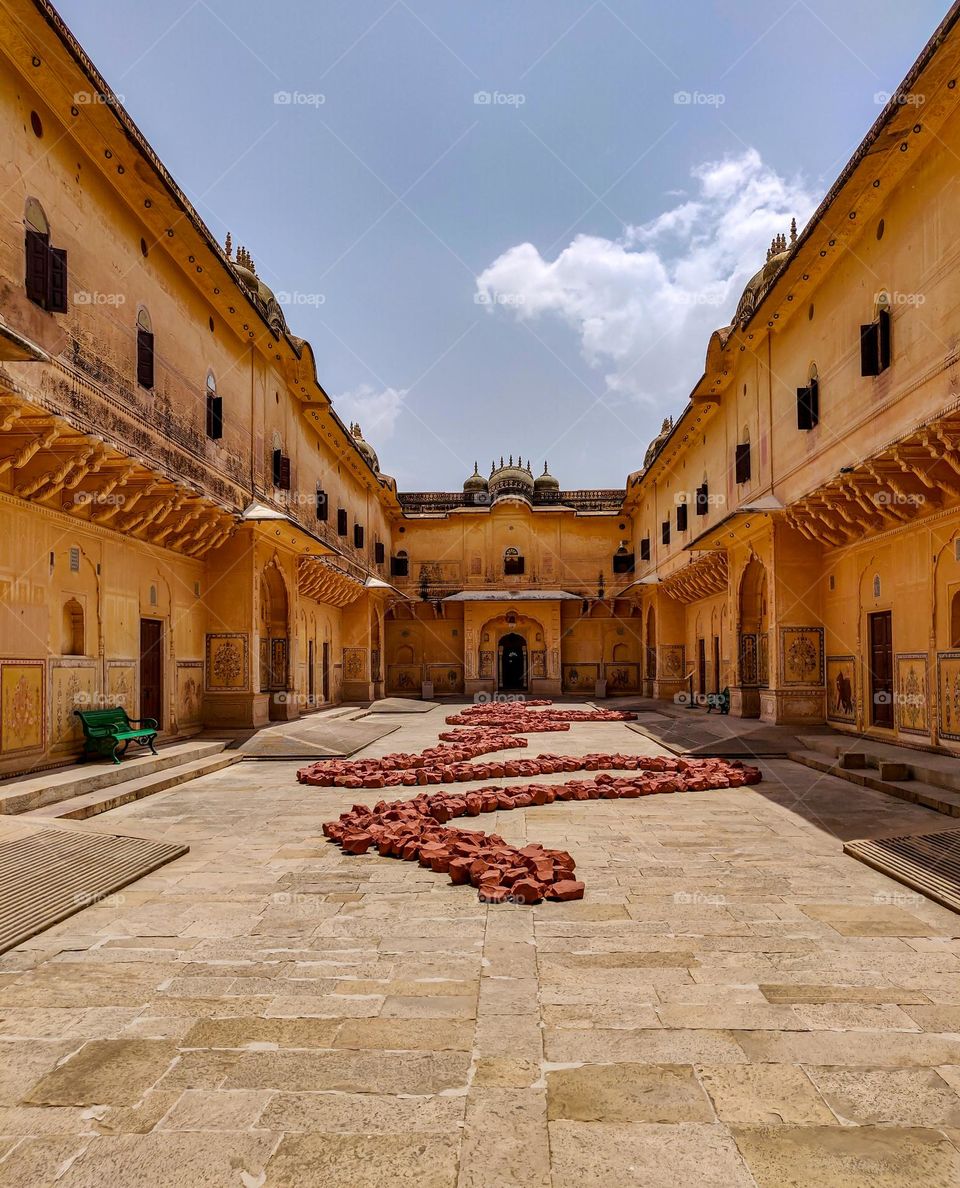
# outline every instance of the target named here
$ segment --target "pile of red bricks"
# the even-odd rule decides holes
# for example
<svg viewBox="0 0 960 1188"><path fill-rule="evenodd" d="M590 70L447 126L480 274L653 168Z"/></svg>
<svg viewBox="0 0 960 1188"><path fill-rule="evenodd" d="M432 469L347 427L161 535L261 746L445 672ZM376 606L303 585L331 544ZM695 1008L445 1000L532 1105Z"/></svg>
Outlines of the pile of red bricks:
<svg viewBox="0 0 960 1188"><path fill-rule="evenodd" d="M720 759L696 760L606 756L601 758L629 758L644 773L628 779L603 773L588 781L571 781L560 785L531 784L509 787L485 787L463 793L421 794L408 801L378 802L373 808L359 804L323 826L324 835L351 854L364 854L374 845L381 855L419 862L437 873L448 873L453 883L477 886L481 901L535 904L543 899L566 900L583 898L584 884L573 878L575 864L571 855L532 844L518 850L497 835L446 827L446 822L456 817L550 804L556 801L631 798L647 795L743 786L760 782L760 770ZM569 757L573 770L582 762L575 757Z"/></svg>
<svg viewBox="0 0 960 1188"><path fill-rule="evenodd" d="M518 724L523 723L617 722L637 719L635 712L604 709L579 710L557 709L541 710L535 713L528 712L529 706L548 706L553 704L548 700L532 700L524 702L500 703L486 703L466 707L454 715L446 717L445 722L450 725L494 725L502 728L528 731L539 727Z"/></svg>
<svg viewBox="0 0 960 1188"><path fill-rule="evenodd" d="M506 749L525 748L528 744L526 739L512 736L502 730L490 728L450 734L455 744L427 748L418 753L393 753L382 757L356 760L327 760L318 762L298 771L298 782L316 786L335 786L351 788L422 785L484 777L453 774L469 765L464 762L478 755Z"/></svg>

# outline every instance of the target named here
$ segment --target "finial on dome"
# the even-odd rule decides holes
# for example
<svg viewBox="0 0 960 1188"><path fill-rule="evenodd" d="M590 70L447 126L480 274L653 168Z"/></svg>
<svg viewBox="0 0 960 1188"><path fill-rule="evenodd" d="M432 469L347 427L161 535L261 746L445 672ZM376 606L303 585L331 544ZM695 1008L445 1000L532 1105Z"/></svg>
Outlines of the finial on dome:
<svg viewBox="0 0 960 1188"><path fill-rule="evenodd" d="M796 219L794 216L791 220L790 231L790 242L792 247L796 243L797 237L797 226Z"/></svg>
<svg viewBox="0 0 960 1188"><path fill-rule="evenodd" d="M479 476L478 463L479 462L475 461L474 470L474 475Z"/></svg>
<svg viewBox="0 0 960 1188"><path fill-rule="evenodd" d="M225 246L225 253L228 260L231 259L232 253L232 234L228 231L226 235Z"/></svg>
<svg viewBox="0 0 960 1188"><path fill-rule="evenodd" d="M500 457L499 466L502 468L504 465L504 460L502 454Z"/></svg>
<svg viewBox="0 0 960 1188"><path fill-rule="evenodd" d="M549 474L548 473L548 467L547 462L545 459L543 473L545 475Z"/></svg>

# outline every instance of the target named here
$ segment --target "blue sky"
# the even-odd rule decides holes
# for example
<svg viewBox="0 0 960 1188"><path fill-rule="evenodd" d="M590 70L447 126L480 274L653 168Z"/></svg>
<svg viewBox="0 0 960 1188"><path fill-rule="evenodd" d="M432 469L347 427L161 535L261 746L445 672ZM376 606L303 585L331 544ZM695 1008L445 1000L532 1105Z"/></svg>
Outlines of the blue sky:
<svg viewBox="0 0 960 1188"><path fill-rule="evenodd" d="M761 265L772 234L806 220L942 17L947 0L711 0L277 0L59 0L61 13L213 231L249 247L262 277L281 295L291 329L314 344L322 382L346 421L355 417L402 489L457 489L474 464L511 453L549 465L565 487L620 486L666 415L678 412L702 369L708 332L729 321L745 280Z"/></svg>

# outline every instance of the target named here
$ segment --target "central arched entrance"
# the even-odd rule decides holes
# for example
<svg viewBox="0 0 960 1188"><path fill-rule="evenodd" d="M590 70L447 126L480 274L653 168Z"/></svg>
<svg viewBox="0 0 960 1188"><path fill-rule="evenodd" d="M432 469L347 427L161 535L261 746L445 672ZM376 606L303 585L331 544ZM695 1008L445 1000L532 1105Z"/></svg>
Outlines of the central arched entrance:
<svg viewBox="0 0 960 1188"><path fill-rule="evenodd" d="M527 687L527 647L525 639L517 633L508 633L500 638L498 646L498 671L499 675L498 688L503 691L524 691Z"/></svg>

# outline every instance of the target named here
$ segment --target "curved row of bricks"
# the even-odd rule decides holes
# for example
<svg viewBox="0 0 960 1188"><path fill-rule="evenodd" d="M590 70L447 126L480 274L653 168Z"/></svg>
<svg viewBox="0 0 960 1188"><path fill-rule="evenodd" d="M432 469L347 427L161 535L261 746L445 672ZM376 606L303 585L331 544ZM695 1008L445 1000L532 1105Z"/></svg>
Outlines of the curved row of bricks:
<svg viewBox="0 0 960 1188"><path fill-rule="evenodd" d="M373 846L381 856L415 861L437 873L448 873L453 883L477 886L481 902L532 904L547 900L570 900L583 898L584 883L574 878L575 862L571 855L534 844L519 848L509 845L499 835L447 827L446 822L457 817L551 804L557 801L632 798L653 794L738 787L759 782L762 773L735 760L660 760L665 765L628 779L603 773L589 781L571 781L557 785L533 784L509 787L486 787L460 794L446 792L419 795L409 800L379 802L374 806L356 805L335 820L323 824L323 834L351 854L364 854Z"/></svg>

